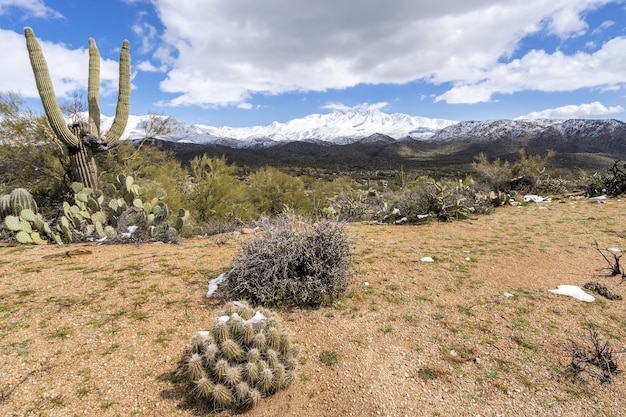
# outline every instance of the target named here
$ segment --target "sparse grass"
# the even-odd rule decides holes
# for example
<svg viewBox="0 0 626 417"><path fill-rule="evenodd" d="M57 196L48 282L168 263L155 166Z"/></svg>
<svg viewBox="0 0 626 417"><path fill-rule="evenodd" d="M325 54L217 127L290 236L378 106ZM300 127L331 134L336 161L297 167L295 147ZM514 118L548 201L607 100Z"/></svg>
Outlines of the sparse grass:
<svg viewBox="0 0 626 417"><path fill-rule="evenodd" d="M394 330L393 326L389 324L384 324L380 329L380 331L384 334L386 334L391 332Z"/></svg>
<svg viewBox="0 0 626 417"><path fill-rule="evenodd" d="M73 328L70 326L65 326L55 330L52 332L48 333L47 338L50 339L65 339L70 336L73 332Z"/></svg>
<svg viewBox="0 0 626 417"><path fill-rule="evenodd" d="M320 360L323 364L327 366L331 366L339 362L340 358L340 357L336 351L332 350L325 350L321 352L319 356Z"/></svg>
<svg viewBox="0 0 626 417"><path fill-rule="evenodd" d="M419 369L418 368L417 374L419 378L425 381L430 380L436 379L439 375L438 371L432 368L427 367L423 367Z"/></svg>

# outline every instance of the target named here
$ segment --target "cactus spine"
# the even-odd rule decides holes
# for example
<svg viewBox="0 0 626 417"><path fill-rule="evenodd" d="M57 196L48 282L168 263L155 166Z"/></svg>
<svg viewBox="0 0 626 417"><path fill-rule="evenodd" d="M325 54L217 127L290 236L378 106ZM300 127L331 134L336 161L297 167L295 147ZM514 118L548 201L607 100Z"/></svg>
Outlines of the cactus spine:
<svg viewBox="0 0 626 417"><path fill-rule="evenodd" d="M273 314L265 310L255 311L243 303L238 302L227 304L211 327L210 332L200 332L192 338L190 347L180 361L178 375L182 376L188 381L191 392L201 400L207 401L217 410L229 408L244 410L254 407L262 396L269 396L280 390L287 388L294 379L296 350L292 345L288 331L282 328ZM264 339L267 333L269 342L259 343L259 339ZM270 344L274 344L275 349L268 348Z"/></svg>
<svg viewBox="0 0 626 417"><path fill-rule="evenodd" d="M57 138L67 146L70 159L72 180L80 182L93 189L97 189L98 173L93 153L105 150L119 140L125 128L128 119L130 104L130 43L124 39L120 56L119 81L119 93L113 125L105 135L100 136L100 115L99 94L100 72L100 56L94 40L89 38L89 46L88 106L89 114L89 123L80 122L69 126L65 122L55 95L44 54L31 28L25 27L24 32L28 51L37 86L47 118Z"/></svg>

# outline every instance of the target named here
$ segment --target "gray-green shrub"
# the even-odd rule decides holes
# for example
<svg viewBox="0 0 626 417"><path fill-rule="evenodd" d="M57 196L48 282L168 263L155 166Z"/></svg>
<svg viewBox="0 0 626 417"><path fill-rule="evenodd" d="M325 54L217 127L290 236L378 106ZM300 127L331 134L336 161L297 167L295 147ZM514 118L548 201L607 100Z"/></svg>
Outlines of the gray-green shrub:
<svg viewBox="0 0 626 417"><path fill-rule="evenodd" d="M234 260L227 281L227 289L231 299L246 299L256 304L269 305L300 305L313 306L328 305L343 296L349 282L351 261L349 239L345 233L344 224L325 220L314 223L297 219L293 216L284 214L273 219L266 219L261 221L262 232L248 241Z"/></svg>

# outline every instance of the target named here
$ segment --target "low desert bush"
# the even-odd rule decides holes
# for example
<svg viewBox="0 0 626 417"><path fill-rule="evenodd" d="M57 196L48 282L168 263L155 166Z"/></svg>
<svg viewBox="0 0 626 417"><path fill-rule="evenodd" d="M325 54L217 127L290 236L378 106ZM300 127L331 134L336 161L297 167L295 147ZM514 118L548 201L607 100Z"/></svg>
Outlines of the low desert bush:
<svg viewBox="0 0 626 417"><path fill-rule="evenodd" d="M248 241L233 262L228 278L228 291L231 299L246 299L255 304L280 306L285 305L318 306L331 304L344 294L349 281L351 260L350 255L350 242L345 232L343 224L324 220L314 224L298 219L291 215L284 214L275 218L262 220L260 224L262 232Z"/></svg>
<svg viewBox="0 0 626 417"><path fill-rule="evenodd" d="M626 163L622 163L621 161L615 161L613 165L607 170L606 174L602 177L603 188L606 194L610 196L618 196L626 193Z"/></svg>
<svg viewBox="0 0 626 417"><path fill-rule="evenodd" d="M399 223L411 223L423 219L427 216L438 220L445 221L467 218L472 215L489 213L493 208L495 203L488 193L481 193L476 187L473 180L435 180L429 177L419 177L400 193L386 206L393 211L385 214L389 219Z"/></svg>
<svg viewBox="0 0 626 417"><path fill-rule="evenodd" d="M472 169L478 180L485 183L492 191L499 191L507 193L513 191L524 193L529 193L534 191L537 184L541 177L545 176L545 170L548 163L554 156L554 152L550 151L543 155L533 155L527 156L523 148L519 154L518 159L514 162L502 161L498 158L490 162L485 154L480 153L472 164Z"/></svg>

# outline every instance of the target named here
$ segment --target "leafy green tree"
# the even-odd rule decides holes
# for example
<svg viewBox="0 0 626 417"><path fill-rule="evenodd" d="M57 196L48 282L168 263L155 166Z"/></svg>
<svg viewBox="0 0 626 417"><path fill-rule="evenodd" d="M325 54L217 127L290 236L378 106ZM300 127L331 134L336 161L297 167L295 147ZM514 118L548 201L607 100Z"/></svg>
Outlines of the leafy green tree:
<svg viewBox="0 0 626 417"><path fill-rule="evenodd" d="M263 215L277 215L287 210L300 214L308 214L311 210L311 203L306 194L303 182L298 178L286 174L273 167L263 167L250 175L249 180L250 187L248 192L250 200L255 208Z"/></svg>
<svg viewBox="0 0 626 417"><path fill-rule="evenodd" d="M204 155L194 158L190 163L193 187L190 193L191 210L197 220L205 222L212 218L218 218L224 220L246 220L252 216L249 203L245 201L245 196L246 187L244 183L237 179L235 175L236 167L228 164L225 157L213 158Z"/></svg>
<svg viewBox="0 0 626 417"><path fill-rule="evenodd" d="M57 198L67 190L66 184L69 179L69 161L63 145L59 142L51 129L45 116L36 114L25 102L21 95L11 92L0 92L0 193L5 194L15 188L26 188L32 193L42 209L53 203L45 201Z"/></svg>

